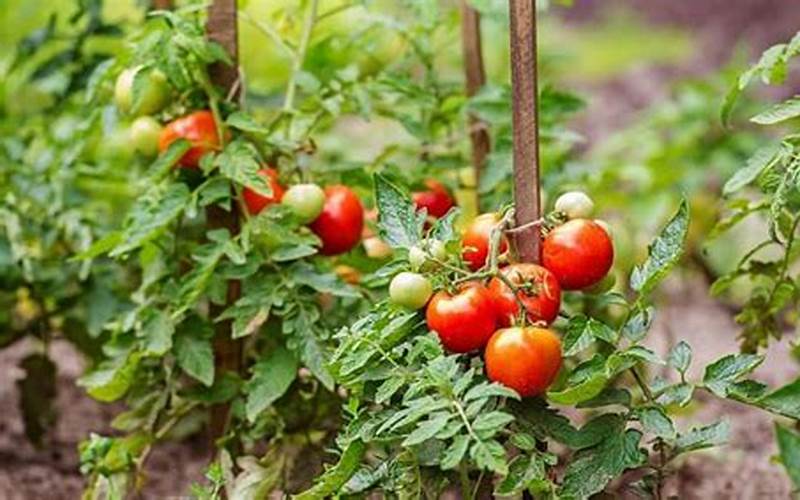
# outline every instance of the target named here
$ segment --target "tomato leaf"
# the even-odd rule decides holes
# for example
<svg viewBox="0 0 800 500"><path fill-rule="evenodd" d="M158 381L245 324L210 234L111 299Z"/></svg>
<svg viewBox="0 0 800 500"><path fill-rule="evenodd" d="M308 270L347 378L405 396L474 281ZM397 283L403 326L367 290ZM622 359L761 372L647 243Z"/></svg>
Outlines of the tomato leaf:
<svg viewBox="0 0 800 500"><path fill-rule="evenodd" d="M649 294L668 273L677 262L683 253L685 241L689 225L689 210L687 201L683 198L678 210L662 230L658 237L650 244L647 259L643 264L636 266L632 272L630 280L630 287L644 296Z"/></svg>
<svg viewBox="0 0 800 500"><path fill-rule="evenodd" d="M704 386L719 397L726 397L729 389L731 385L743 376L751 372L763 362L764 356L749 354L741 354L737 355L731 354L719 359L706 367L703 382Z"/></svg>
<svg viewBox="0 0 800 500"><path fill-rule="evenodd" d="M253 373L252 378L244 385L247 393L246 406L246 414L248 421L254 422L258 416L263 411L287 391L297 376L298 362L294 355L287 348L280 347L257 363L252 369Z"/></svg>
<svg viewBox="0 0 800 500"><path fill-rule="evenodd" d="M675 444L675 453L684 453L721 445L727 442L730 432L730 424L726 421L721 421L710 425L699 428L695 428L686 433L678 435Z"/></svg>
<svg viewBox="0 0 800 500"><path fill-rule="evenodd" d="M374 178L376 205L378 209L378 226L382 237L392 248L409 248L417 244L421 239L425 218L423 213L418 213L408 194L392 183L384 175L376 174Z"/></svg>
<svg viewBox="0 0 800 500"><path fill-rule="evenodd" d="M176 335L174 339L175 342L173 347L178 365L185 372L192 377L209 387L213 384L215 375L214 358L210 339L198 336L199 332L182 325L182 329Z"/></svg>

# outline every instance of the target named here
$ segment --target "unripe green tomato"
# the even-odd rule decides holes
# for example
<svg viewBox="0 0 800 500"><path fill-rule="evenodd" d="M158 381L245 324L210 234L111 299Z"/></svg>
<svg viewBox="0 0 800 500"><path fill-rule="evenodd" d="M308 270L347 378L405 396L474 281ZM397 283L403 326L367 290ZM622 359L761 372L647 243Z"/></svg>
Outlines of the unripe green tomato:
<svg viewBox="0 0 800 500"><path fill-rule="evenodd" d="M430 240L428 247L428 254L437 260L441 261L445 261L447 257L447 253L445 245L442 241L438 240Z"/></svg>
<svg viewBox="0 0 800 500"><path fill-rule="evenodd" d="M130 128L130 136L135 150L148 157L157 156L159 139L162 129L160 123L150 116L145 115L138 118L133 121Z"/></svg>
<svg viewBox="0 0 800 500"><path fill-rule="evenodd" d="M401 272L392 279L389 288L389 294L391 302L397 305L413 310L419 309L426 305L433 292L432 286L429 280L420 274L409 272Z"/></svg>
<svg viewBox="0 0 800 500"><path fill-rule="evenodd" d="M125 162L131 159L134 153L134 149L129 128L119 128L104 136L97 148L97 159L102 160L115 162Z"/></svg>
<svg viewBox="0 0 800 500"><path fill-rule="evenodd" d="M416 271L420 270L427 261L427 255L424 250L417 246L412 246L409 250L408 257L411 268Z"/></svg>
<svg viewBox="0 0 800 500"><path fill-rule="evenodd" d="M166 105L169 97L169 86L165 75L157 70L150 70L142 77L146 78L136 106L133 110L134 98L133 88L137 73L144 70L140 67L125 69L116 80L114 96L117 107L124 112L128 112L136 116L156 113Z"/></svg>
<svg viewBox="0 0 800 500"><path fill-rule="evenodd" d="M300 184L292 186L285 192L281 201L284 205L288 206L298 219L303 223L309 223L315 220L322 212L325 202L325 193L322 188L315 184Z"/></svg>
<svg viewBox="0 0 800 500"><path fill-rule="evenodd" d="M563 194L558 197L555 203L555 210L566 214L569 219L584 218L588 218L591 214L594 208L594 204L590 197L585 193L581 191L571 191Z"/></svg>

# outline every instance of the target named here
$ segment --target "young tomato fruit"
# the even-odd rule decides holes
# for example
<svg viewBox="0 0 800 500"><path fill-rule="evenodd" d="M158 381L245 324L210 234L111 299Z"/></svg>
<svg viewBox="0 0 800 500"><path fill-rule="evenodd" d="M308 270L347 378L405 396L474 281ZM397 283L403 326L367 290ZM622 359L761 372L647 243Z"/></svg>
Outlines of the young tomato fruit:
<svg viewBox="0 0 800 500"><path fill-rule="evenodd" d="M554 205L555 210L564 213L569 219L584 218L588 218L592 213L594 209L594 204L590 197L585 193L581 191L571 191L563 194L558 197Z"/></svg>
<svg viewBox="0 0 800 500"><path fill-rule="evenodd" d="M309 227L321 240L323 245L319 252L323 255L335 255L344 253L352 249L360 241L364 223L364 212L362 204L356 194L348 186L338 185L325 187L325 200L322 212L312 223Z"/></svg>
<svg viewBox="0 0 800 500"><path fill-rule="evenodd" d="M490 294L482 284L474 283L461 287L457 293L453 295L446 291L441 291L435 294L428 305L426 312L426 317L428 328L437 334L444 347L449 351L459 353L465 353L483 348L486 344L496 328L496 319Z"/></svg>
<svg viewBox="0 0 800 500"><path fill-rule="evenodd" d="M315 184L299 184L291 187L285 192L282 199L282 203L288 206L297 218L304 224L311 222L319 216L323 209L325 201L325 193L322 188Z"/></svg>
<svg viewBox="0 0 800 500"><path fill-rule="evenodd" d="M488 378L515 390L523 397L533 396L543 394L556 378L562 363L561 341L554 332L548 329L533 327L515 327L498 330L488 342L484 356Z"/></svg>
<svg viewBox="0 0 800 500"><path fill-rule="evenodd" d="M500 271L510 283L521 289L517 294L519 299L524 305L528 319L533 323L542 322L550 324L557 318L560 307L561 291L557 278L550 271L538 265L522 263L510 265ZM498 324L503 327L509 327L519 314L519 305L512 290L499 278L495 277L490 282L488 288L491 294L498 319Z"/></svg>
<svg viewBox="0 0 800 500"><path fill-rule="evenodd" d="M382 239L376 236L369 236L363 240L362 244L368 258L382 260L380 259L385 259L391 256L393 252L392 248Z"/></svg>
<svg viewBox="0 0 800 500"><path fill-rule="evenodd" d="M613 244L606 230L598 224L592 221L584 219L573 219L551 230L544 240L542 247L542 264L555 275L563 290L577 290L590 287L603 279L611 268L614 256Z"/></svg>
<svg viewBox="0 0 800 500"><path fill-rule="evenodd" d="M135 150L146 156L155 156L158 151L158 143L162 128L158 121L150 116L141 116L133 121L130 128L130 137Z"/></svg>
<svg viewBox="0 0 800 500"><path fill-rule="evenodd" d="M219 149L221 145L213 115L209 110L195 112L168 123L163 129L159 139L159 151L163 152L177 139L186 139L191 143L191 147L179 160L180 165L187 168L198 168L200 160L205 154Z"/></svg>
<svg viewBox="0 0 800 500"><path fill-rule="evenodd" d="M135 116L151 114L158 112L166 105L169 97L169 86L165 75L157 70L145 70L140 67L125 69L117 78L114 91L114 99L118 108L124 112L129 112ZM145 79L141 88L138 101L134 108L133 95L133 87L135 78L141 71L145 71L138 77Z"/></svg>
<svg viewBox="0 0 800 500"><path fill-rule="evenodd" d="M416 192L412 193L412 199L418 209L425 208L428 215L434 218L439 218L444 216L455 205L455 201L446 188L440 183L433 179L427 179L424 183L428 190Z"/></svg>
<svg viewBox="0 0 800 500"><path fill-rule="evenodd" d="M423 247L415 246L410 247L408 256L411 267L415 270L422 270L435 268L437 264L434 260L443 261L447 260L447 253L445 245L441 240L429 240Z"/></svg>
<svg viewBox="0 0 800 500"><path fill-rule="evenodd" d="M499 215L495 213L486 213L480 215L473 220L464 233L462 240L462 256L471 270L476 271L485 265L489 251L491 233L493 229L498 223L500 219ZM507 239L503 236L500 243L500 253L504 252L508 249Z"/></svg>
<svg viewBox="0 0 800 500"><path fill-rule="evenodd" d="M429 280L420 274L409 272L401 272L392 279L389 288L389 296L392 303L413 310L422 308L429 300L433 292L432 286Z"/></svg>
<svg viewBox="0 0 800 500"><path fill-rule="evenodd" d="M284 195L284 189L280 184L278 180L278 172L272 168L266 168L258 171L258 174L266 179L272 191L272 195L268 196L263 195L248 187L244 188L242 195L248 210L251 215L256 215L268 206L280 202Z"/></svg>

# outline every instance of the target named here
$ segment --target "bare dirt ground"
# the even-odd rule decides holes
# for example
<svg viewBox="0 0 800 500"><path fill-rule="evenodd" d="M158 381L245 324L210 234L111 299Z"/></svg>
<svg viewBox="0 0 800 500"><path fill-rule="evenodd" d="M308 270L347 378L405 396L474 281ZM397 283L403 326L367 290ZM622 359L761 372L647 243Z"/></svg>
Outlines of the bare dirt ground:
<svg viewBox="0 0 800 500"><path fill-rule="evenodd" d="M582 126L590 139L597 139L631 118L637 110L666 95L671 81L724 62L735 45L746 41L756 51L791 36L800 26L800 10L794 0L578 0L575 7L564 13L569 22L588 22L606 4L614 1L631 5L653 22L678 25L702 32L696 58L681 67L641 67L610 82L584 87L592 95L591 122ZM82 370L80 357L67 343L55 342L51 351L59 369L57 406L60 418L45 448L37 451L25 439L17 403L16 381L23 375L16 365L33 347L24 342L0 352L0 491L0 500L54 500L79 498L84 483L78 471L77 443L91 432L109 433L109 422L119 407L97 405L73 385ZM733 429L729 446L695 454L681 463L667 484L667 493L682 499L791 499L791 486L780 467L769 460L776 453L773 437L773 418L762 412L710 397L685 417L687 421L710 423L719 418L728 418ZM698 377L697 369L723 354L736 351L736 327L729 312L707 297L704 285L689 277L671 281L649 342L662 355L676 340L685 339L695 348L694 377ZM202 438L189 443L162 445L149 461L149 483L140 498L150 499L173 498L186 493L188 485L199 478L207 457ZM798 377L798 364L789 359L787 349L775 345L757 374L758 379L774 384Z"/></svg>

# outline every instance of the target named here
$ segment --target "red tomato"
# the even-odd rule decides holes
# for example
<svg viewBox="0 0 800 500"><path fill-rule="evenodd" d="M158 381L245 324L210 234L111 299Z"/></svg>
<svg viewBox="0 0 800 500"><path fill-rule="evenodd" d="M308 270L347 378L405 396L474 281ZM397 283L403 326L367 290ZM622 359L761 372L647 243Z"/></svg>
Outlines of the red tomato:
<svg viewBox="0 0 800 500"><path fill-rule="evenodd" d="M495 213L486 213L480 215L473 220L464 233L462 240L462 257L467 263L469 268L474 271L479 269L485 265L489 252L490 238L492 230L498 223L500 219L499 215ZM508 246L506 238L502 237L500 244L500 253L506 252Z"/></svg>
<svg viewBox="0 0 800 500"><path fill-rule="evenodd" d="M424 183L429 190L412 193L412 198L418 210L419 209L425 208L429 216L436 218L443 217L456 203L444 185L433 179L427 179Z"/></svg>
<svg viewBox="0 0 800 500"><path fill-rule="evenodd" d="M501 270L502 275L516 287L526 289L518 291L518 296L524 304L528 319L534 323L539 322L552 323L556 318L559 312L561 291L556 277L549 271L543 267L533 264L524 263L511 265ZM519 305L511 289L500 279L496 277L490 281L488 288L492 296L499 325L505 327L510 326L519 313Z"/></svg>
<svg viewBox="0 0 800 500"><path fill-rule="evenodd" d="M551 230L544 240L542 248L542 264L555 275L564 290L576 290L590 287L603 279L610 269L613 263L614 253L612 241L607 232L598 223L585 219L573 219Z"/></svg>
<svg viewBox="0 0 800 500"><path fill-rule="evenodd" d="M554 332L548 329L533 327L499 329L488 342L484 356L488 379L500 383L514 390L524 397L543 394L556 377L562 364L562 353L560 339Z"/></svg>
<svg viewBox="0 0 800 500"><path fill-rule="evenodd" d="M484 347L496 328L496 319L490 294L482 284L474 283L460 287L459 292L453 295L446 291L441 291L435 294L429 303L426 312L426 318L429 329L435 332L446 349L452 352L463 353L480 349Z"/></svg>
<svg viewBox="0 0 800 500"><path fill-rule="evenodd" d="M360 241L364 223L364 212L362 204L356 194L348 186L338 185L325 188L326 199L323 210L319 217L311 223L309 227L322 241L323 245L320 251L321 255L335 255L347 252L355 246Z"/></svg>
<svg viewBox="0 0 800 500"><path fill-rule="evenodd" d="M179 160L180 165L187 168L198 168L200 160L204 155L212 151L219 150L221 144L218 136L215 122L212 112L205 110L195 112L175 120L167 124L161 133L159 140L159 151L163 152L175 141L180 138L188 140L192 146Z"/></svg>
<svg viewBox="0 0 800 500"><path fill-rule="evenodd" d="M284 193L284 188L278 183L278 172L272 168L259 169L259 175L265 177L272 190L272 196L264 196L249 188L244 188L242 195L249 212L252 215L256 215L261 212L264 208L272 204L280 202Z"/></svg>

